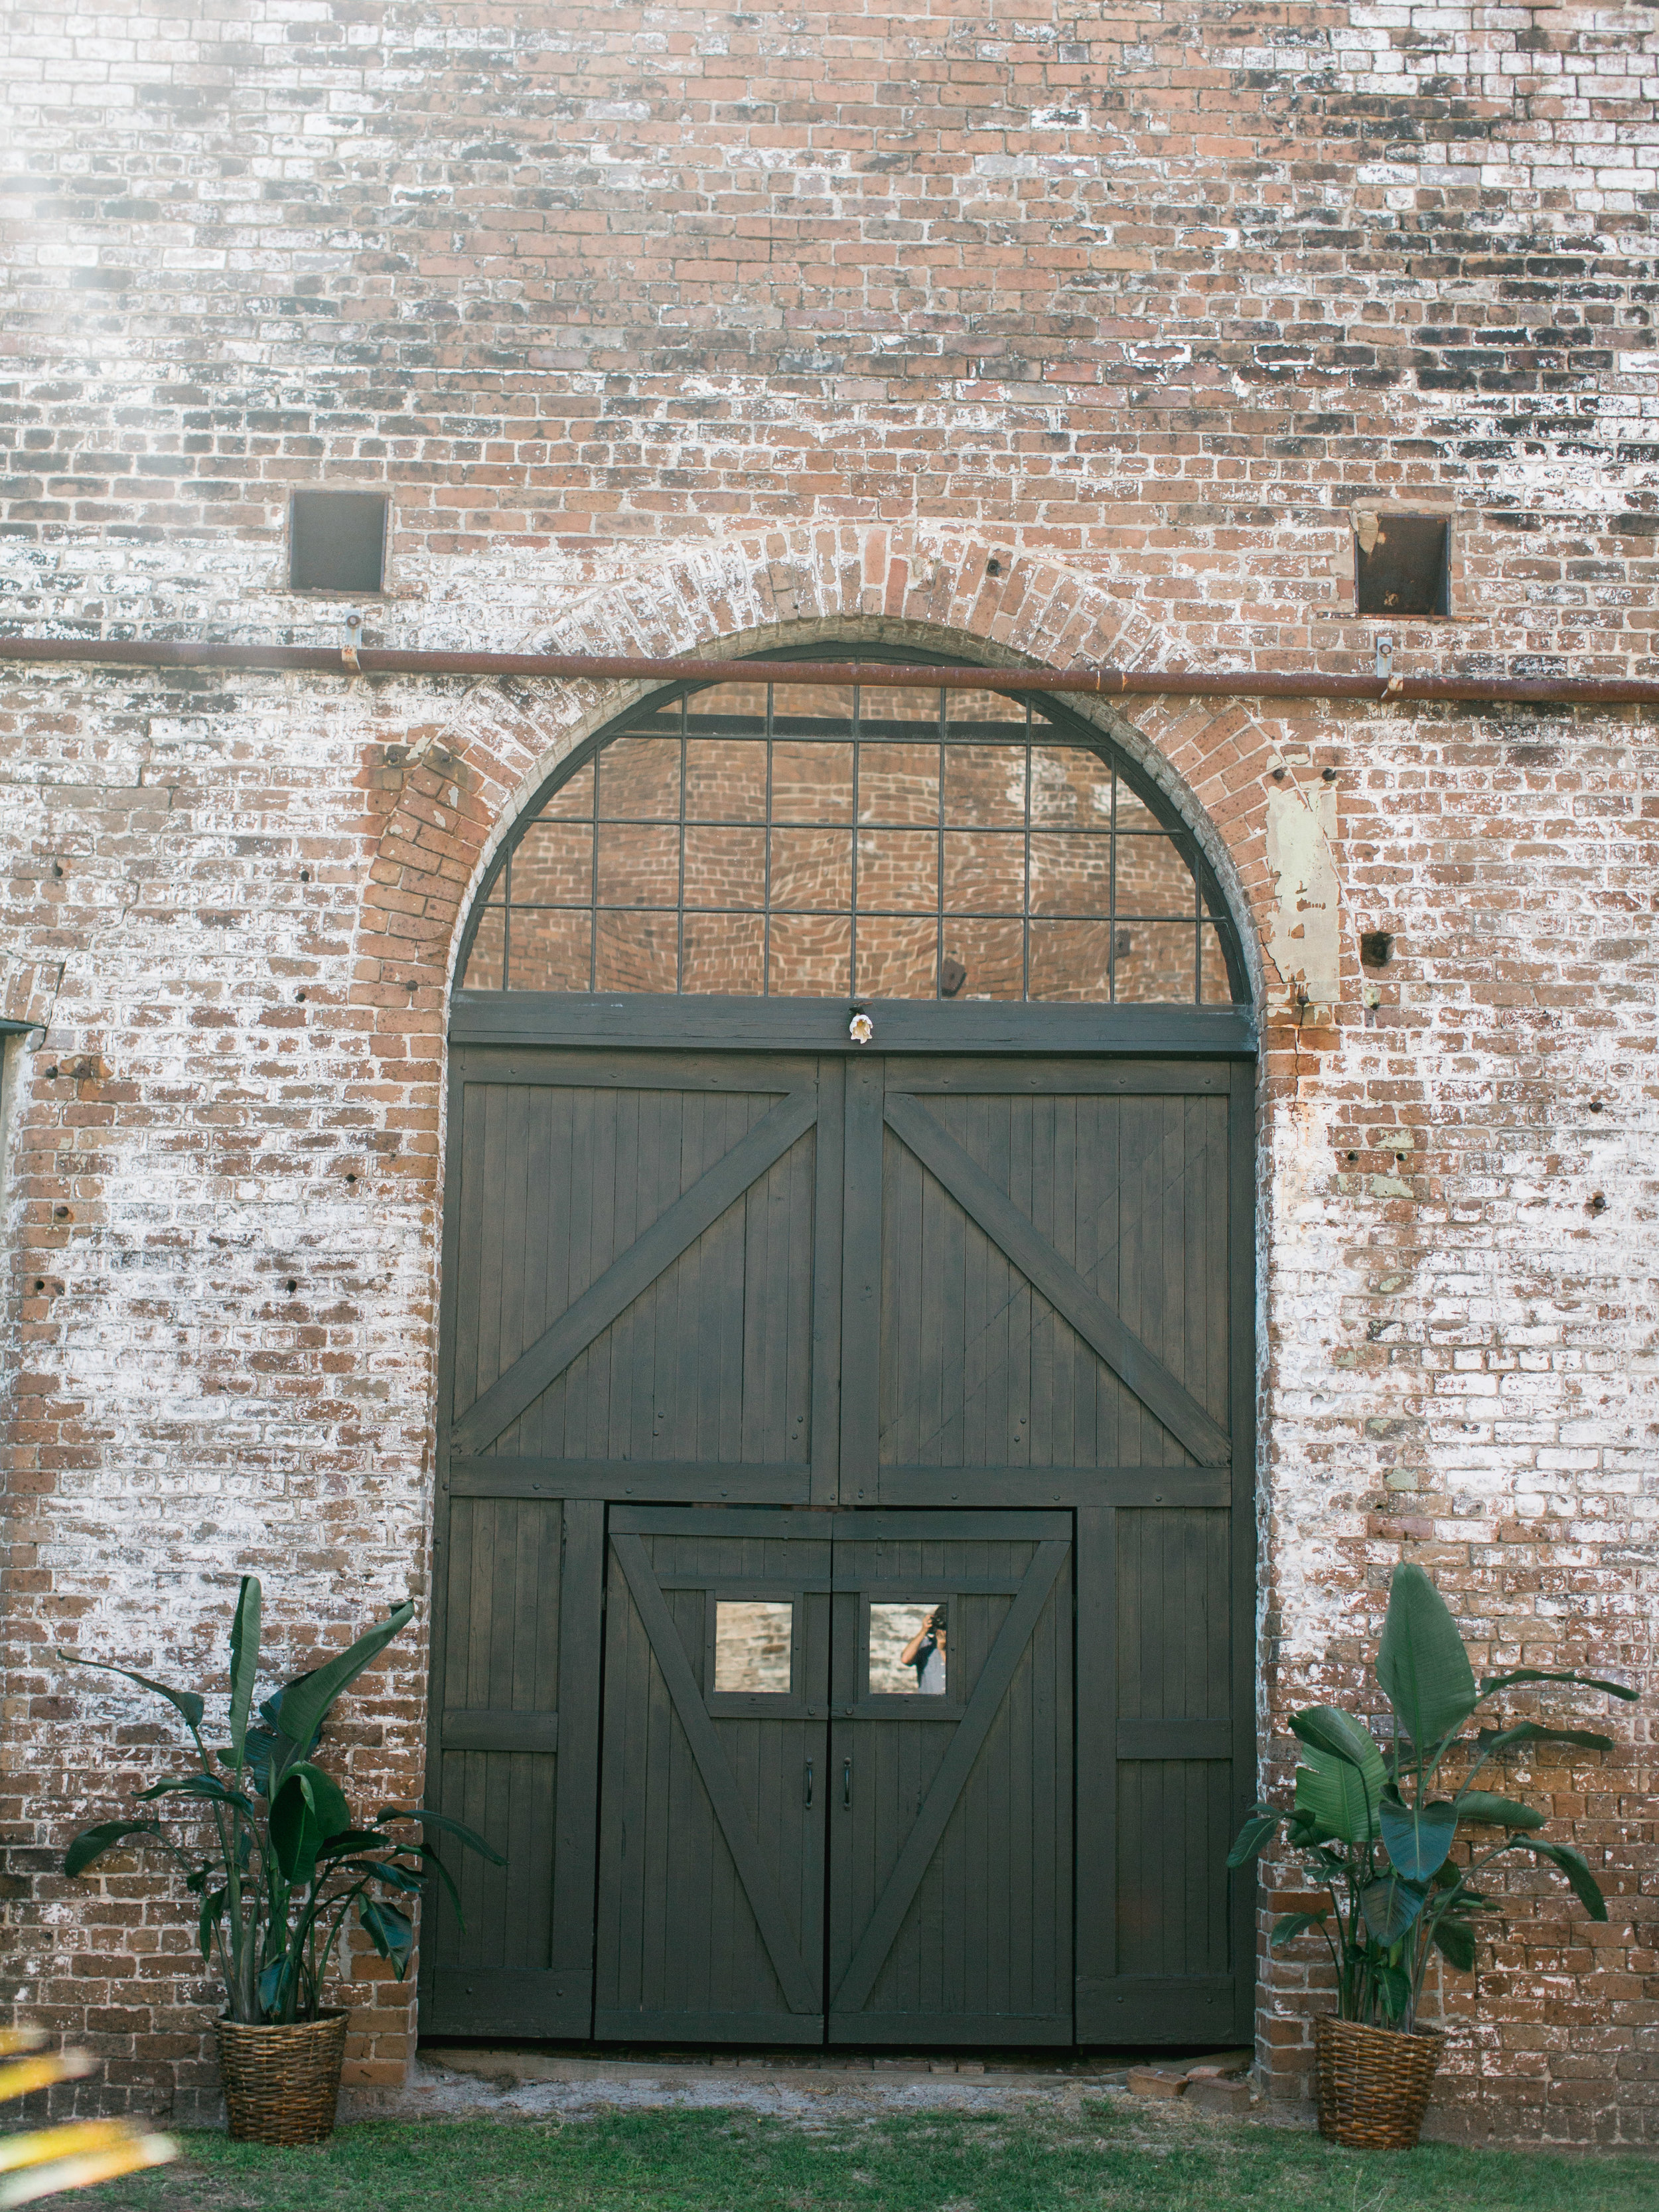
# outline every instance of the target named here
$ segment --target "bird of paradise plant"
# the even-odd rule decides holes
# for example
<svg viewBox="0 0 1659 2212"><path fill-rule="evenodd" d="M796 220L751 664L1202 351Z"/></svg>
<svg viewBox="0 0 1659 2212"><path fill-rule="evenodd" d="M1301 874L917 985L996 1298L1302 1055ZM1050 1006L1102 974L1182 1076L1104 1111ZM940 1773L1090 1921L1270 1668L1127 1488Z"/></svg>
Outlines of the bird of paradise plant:
<svg viewBox="0 0 1659 2212"><path fill-rule="evenodd" d="M137 1838L168 1854L195 1899L200 1954L218 1964L229 2020L254 2026L316 2020L329 1961L351 1912L401 1980L415 1945L413 1919L396 1899L414 1898L430 1877L442 1882L460 1915L459 1894L426 1832L444 1831L498 1865L501 1856L467 1826L422 1807L386 1806L366 1823L356 1822L338 1785L313 1759L331 1707L414 1616L408 1600L331 1661L286 1683L253 1711L260 1652L262 1588L255 1577L243 1577L229 1637L228 1743L215 1752L204 1739L204 1695L62 1651L65 1662L118 1674L163 1698L185 1723L198 1757L192 1771L167 1777L138 1794L137 1802L182 1799L206 1812L205 1835L177 1841L154 1816L106 1821L82 1831L68 1846L64 1872L79 1876L111 1850Z"/></svg>
<svg viewBox="0 0 1659 2212"><path fill-rule="evenodd" d="M1283 1828L1328 1906L1280 1916L1270 1933L1275 1948L1313 1929L1324 1938L1336 1972L1340 2019L1410 2031L1431 1956L1437 1953L1461 1972L1475 1966L1478 1915L1498 1908L1471 1877L1508 1852L1526 1851L1559 1871L1594 1920L1607 1919L1604 1896L1580 1851L1537 1836L1547 1817L1535 1808L1475 1785L1483 1771L1512 1747L1546 1741L1610 1751L1613 1740L1597 1732L1521 1721L1479 1729L1462 1783L1448 1796L1439 1778L1462 1746L1465 1726L1485 1701L1519 1684L1567 1682L1630 1701L1638 1692L1613 1680L1522 1667L1479 1683L1451 1614L1423 1569L1405 1562L1395 1567L1375 1672L1393 1714L1392 1738L1385 1752L1364 1723L1330 1705L1297 1711L1290 1722L1302 1747L1289 1809L1259 1802L1236 1840L1226 1863L1236 1869L1255 1859ZM1466 1864L1452 1864L1452 1847L1463 1831L1498 1831L1502 1839L1474 1848Z"/></svg>

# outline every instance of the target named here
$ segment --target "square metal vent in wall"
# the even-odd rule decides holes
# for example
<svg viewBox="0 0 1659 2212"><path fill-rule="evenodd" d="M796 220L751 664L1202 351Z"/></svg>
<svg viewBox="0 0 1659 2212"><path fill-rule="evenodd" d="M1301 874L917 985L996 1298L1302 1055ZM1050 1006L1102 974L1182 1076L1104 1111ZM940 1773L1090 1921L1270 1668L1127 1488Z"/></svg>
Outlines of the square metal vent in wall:
<svg viewBox="0 0 1659 2212"><path fill-rule="evenodd" d="M1358 613L1389 617L1446 616L1449 611L1449 523L1445 516L1361 513L1356 516L1357 605Z"/></svg>
<svg viewBox="0 0 1659 2212"><path fill-rule="evenodd" d="M385 495L313 491L292 494L290 517L290 587L296 590L325 590L371 595L381 592L388 501Z"/></svg>

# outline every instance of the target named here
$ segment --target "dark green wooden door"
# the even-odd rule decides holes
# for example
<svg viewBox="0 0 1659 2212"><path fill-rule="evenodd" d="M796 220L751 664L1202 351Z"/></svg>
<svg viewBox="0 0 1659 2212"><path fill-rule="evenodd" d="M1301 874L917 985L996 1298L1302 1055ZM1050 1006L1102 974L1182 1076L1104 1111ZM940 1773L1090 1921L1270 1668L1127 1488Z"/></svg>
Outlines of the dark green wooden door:
<svg viewBox="0 0 1659 2212"><path fill-rule="evenodd" d="M616 1507L611 1515L594 2034L601 2038L817 2042L822 2036L825 1725L831 1545L824 1516Z"/></svg>
<svg viewBox="0 0 1659 2212"><path fill-rule="evenodd" d="M852 2044L1069 2044L1073 2039L1072 1897L1073 1794L1071 1521L1066 1514L838 1514L835 1547L828 1987L830 2040ZM927 1688L905 1681L881 1627L896 1616L902 1631L943 1607L949 1617L943 1666Z"/></svg>
<svg viewBox="0 0 1659 2212"><path fill-rule="evenodd" d="M1251 1289L1254 1069L1244 1063L918 1055L855 1064L848 1075L841 1476L843 1501L962 1510L1014 1504L1072 1508L1077 1528L1077 2037L1085 2043L1225 2040L1249 2033L1255 1938L1249 1884L1227 1879L1224 1856L1254 1790Z"/></svg>
<svg viewBox="0 0 1659 2212"><path fill-rule="evenodd" d="M613 1507L611 1520L594 2032L600 2039L819 2042L1067 2042L1072 2039L1071 1522L1068 1515L938 1515ZM910 1631L945 1607L949 1632L929 1679L896 1659Z"/></svg>
<svg viewBox="0 0 1659 2212"><path fill-rule="evenodd" d="M455 1054L445 1258L445 1418L440 1429L432 1771L438 1799L510 1851L503 1874L472 1869L466 1932L440 1906L423 1943L423 2025L434 2033L938 2042L1227 2040L1248 2031L1252 1994L1251 1898L1223 1869L1227 1838L1252 1790L1252 1067L1246 1061L1040 1053L953 1054L479 1047ZM726 1604L792 1608L789 1706L781 1688L719 1690L713 1627ZM957 1623L939 1692L894 1689L904 1611L933 1596ZM700 1534L627 1516L690 1505L789 1509L792 1534ZM877 1615L887 1690L857 1687ZM833 1566L799 1548L832 1541Z"/></svg>

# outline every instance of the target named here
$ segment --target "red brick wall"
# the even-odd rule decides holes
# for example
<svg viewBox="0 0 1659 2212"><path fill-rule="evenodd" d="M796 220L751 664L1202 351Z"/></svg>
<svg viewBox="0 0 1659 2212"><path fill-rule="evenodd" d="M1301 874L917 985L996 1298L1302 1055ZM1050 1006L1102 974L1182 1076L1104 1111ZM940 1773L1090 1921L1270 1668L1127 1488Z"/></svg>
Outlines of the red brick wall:
<svg viewBox="0 0 1659 2212"><path fill-rule="evenodd" d="M9 72L17 287L3 400L15 427L0 555L15 627L264 639L334 635L338 607L285 589L284 501L306 485L386 487L394 502L388 595L369 609L372 641L658 650L875 635L1045 660L1369 667L1377 626L1352 615L1352 512L1397 502L1454 512L1453 621L1394 623L1405 668L1650 670L1655 505L1639 426L1651 404L1651 21L1632 11L1533 11L1525 30L1453 9L1128 7L1066 15L1039 1L1021 15L262 7L186 29L158 9L104 27L16 9ZM71 1828L157 1771L167 1731L121 1692L66 1684L55 1644L209 1680L239 1571L265 1575L276 1650L300 1665L404 1587L424 1597L445 989L464 902L514 811L566 748L627 702L623 690L42 671L10 684L0 712L5 1012L47 1024L16 1060L8 1170L4 1843L10 1991L25 2014L97 2042L111 2093L149 2111L211 2094L198 1960L164 1884L133 1870L70 1887L52 1870ZM1632 714L1164 702L1115 726L1190 811L1250 937L1264 1024L1261 1402L1264 1743L1282 1764L1289 1706L1358 1690L1394 1559L1426 1560L1492 1661L1651 1669L1654 728ZM1651 2136L1655 1954L1651 1721L1620 1713L1613 1759L1540 1762L1531 1778L1614 1895L1595 1930L1553 1882L1518 1873L1477 1983L1449 1984L1448 2124L1577 2139ZM413 1634L346 1717L345 1763L368 1796L417 1775L424 1660ZM1265 1976L1261 2033L1284 2092L1306 2076L1305 1974L1294 1958ZM398 1993L374 1991L352 2064L368 2081L401 2071L408 2020ZM1396 933L1390 967L1361 970L1358 931Z"/></svg>

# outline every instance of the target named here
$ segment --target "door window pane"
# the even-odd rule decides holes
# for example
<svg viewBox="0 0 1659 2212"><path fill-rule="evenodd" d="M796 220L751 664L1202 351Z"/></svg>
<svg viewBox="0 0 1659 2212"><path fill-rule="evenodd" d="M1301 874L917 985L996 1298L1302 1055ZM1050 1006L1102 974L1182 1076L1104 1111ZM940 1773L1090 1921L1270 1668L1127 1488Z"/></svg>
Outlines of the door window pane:
<svg viewBox="0 0 1659 2212"><path fill-rule="evenodd" d="M688 913L684 918L680 988L686 993L746 996L763 994L765 984L765 922L759 915Z"/></svg>
<svg viewBox="0 0 1659 2212"><path fill-rule="evenodd" d="M859 820L863 823L936 825L938 820L939 786L939 749L937 741L925 744L866 741L861 745L859 769Z"/></svg>
<svg viewBox="0 0 1659 2212"><path fill-rule="evenodd" d="M1040 745L1031 749L1031 819L1034 826L1043 829L1110 830L1112 816L1113 772L1093 754L1079 749Z"/></svg>
<svg viewBox="0 0 1659 2212"><path fill-rule="evenodd" d="M1025 847L1023 831L946 831L945 837L945 908L946 912L1018 915L1023 909L1025 889Z"/></svg>
<svg viewBox="0 0 1659 2212"><path fill-rule="evenodd" d="M1186 924L1130 922L1117 924L1115 968L1115 997L1120 1001L1191 1002L1194 996L1194 933Z"/></svg>
<svg viewBox="0 0 1659 2212"><path fill-rule="evenodd" d="M770 919L768 986L770 994L791 996L840 997L851 992L851 922L846 915L785 915L775 912Z"/></svg>
<svg viewBox="0 0 1659 2212"><path fill-rule="evenodd" d="M951 743L945 747L944 773L944 813L947 826L1024 829L1026 796L1026 747Z"/></svg>
<svg viewBox="0 0 1659 2212"><path fill-rule="evenodd" d="M858 834L857 848L859 878L857 902L860 914L872 910L938 913L938 837L934 831L864 830Z"/></svg>
<svg viewBox="0 0 1659 2212"><path fill-rule="evenodd" d="M509 986L514 990L552 991L586 991L589 987L592 917L586 909L522 908L513 908Z"/></svg>
<svg viewBox="0 0 1659 2212"><path fill-rule="evenodd" d="M1177 848L1169 837L1132 835L1115 839L1116 872L1114 910L1117 915L1151 919L1196 917L1196 896L1194 879Z"/></svg>
<svg viewBox="0 0 1659 2212"><path fill-rule="evenodd" d="M938 923L933 915L919 918L886 916L860 916L858 928L856 994L861 998L933 998L939 969Z"/></svg>
<svg viewBox="0 0 1659 2212"><path fill-rule="evenodd" d="M947 918L945 925L940 996L962 1000L1020 1000L1024 997L1024 927L1019 921Z"/></svg>
<svg viewBox="0 0 1659 2212"><path fill-rule="evenodd" d="M480 918L469 957L463 987L468 989L503 989L503 964L505 947L505 910L501 907L487 908Z"/></svg>
<svg viewBox="0 0 1659 2212"><path fill-rule="evenodd" d="M850 743L799 741L780 737L773 749L771 817L775 823L851 823L853 817L853 749Z"/></svg>
<svg viewBox="0 0 1659 2212"><path fill-rule="evenodd" d="M1031 913L1080 916L1106 915L1110 910L1112 840L1107 836L1041 834L1031 838Z"/></svg>
<svg viewBox="0 0 1659 2212"><path fill-rule="evenodd" d="M789 1601L717 1600L714 1691L722 1692L788 1694L792 1686L793 1604Z"/></svg>
<svg viewBox="0 0 1659 2212"><path fill-rule="evenodd" d="M599 903L603 906L631 907L672 907L677 903L679 888L679 830L673 827L658 828L604 823L599 831Z"/></svg>
<svg viewBox="0 0 1659 2212"><path fill-rule="evenodd" d="M686 820L692 822L730 822L764 823L766 817L766 748L763 742L693 738L688 739L686 769Z"/></svg>
<svg viewBox="0 0 1659 2212"><path fill-rule="evenodd" d="M680 805L681 763L678 739L624 736L613 741L599 757L599 811L602 818L644 819L678 818Z"/></svg>
<svg viewBox="0 0 1659 2212"><path fill-rule="evenodd" d="M948 1609L944 1600L902 1603L872 1603L869 1608L868 1686L872 1695L945 1695L947 1678Z"/></svg>
<svg viewBox="0 0 1659 2212"><path fill-rule="evenodd" d="M595 921L595 988L600 991L668 993L675 991L678 969L678 916L673 913L600 913Z"/></svg>
<svg viewBox="0 0 1659 2212"><path fill-rule="evenodd" d="M766 866L766 832L761 828L688 827L685 832L684 904L689 908L758 910L765 905Z"/></svg>
<svg viewBox="0 0 1659 2212"><path fill-rule="evenodd" d="M513 854L511 866L513 905L579 905L585 908L591 904L593 890L593 829L586 823L543 820L532 824Z"/></svg>

